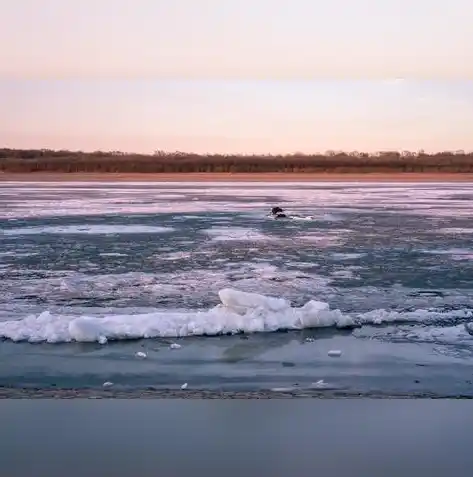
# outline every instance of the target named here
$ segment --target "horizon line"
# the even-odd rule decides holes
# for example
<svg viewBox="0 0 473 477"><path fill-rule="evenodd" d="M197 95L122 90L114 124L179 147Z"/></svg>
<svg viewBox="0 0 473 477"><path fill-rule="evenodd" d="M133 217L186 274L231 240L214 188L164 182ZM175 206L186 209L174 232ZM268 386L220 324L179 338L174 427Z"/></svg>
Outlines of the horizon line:
<svg viewBox="0 0 473 477"><path fill-rule="evenodd" d="M442 154L449 155L473 155L473 150L461 149L452 149L427 152L426 149L420 148L416 150L400 149L382 149L374 151L330 149L324 151L304 152L298 151L274 153L247 153L203 152L201 153L189 151L175 150L174 151L157 149L150 153L143 152L116 150L105 150L101 149L93 150L69 149L60 149L36 147L23 148L5 147L0 147L0 151L25 152L34 152L67 153L90 155L97 154L124 155L132 155L153 157L178 155L199 156L217 156L240 157L249 157L262 156L266 157L299 156L303 157L320 156L349 155L353 156L362 155L374 156L388 154L394 154L402 156L422 155L433 156Z"/></svg>

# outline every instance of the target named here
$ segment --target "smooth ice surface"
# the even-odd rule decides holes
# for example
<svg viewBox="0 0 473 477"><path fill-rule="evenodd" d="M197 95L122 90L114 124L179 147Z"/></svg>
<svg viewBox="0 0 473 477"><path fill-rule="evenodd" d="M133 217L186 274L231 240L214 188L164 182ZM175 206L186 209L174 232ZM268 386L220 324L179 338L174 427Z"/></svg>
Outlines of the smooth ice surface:
<svg viewBox="0 0 473 477"><path fill-rule="evenodd" d="M260 209L262 217L275 203L292 213L318 221L328 221L337 220L339 211L361 211L374 206L380 212L400 212L404 214L443 217L449 217L453 206L457 217L473 217L473 209L468 200L472 184L429 183L380 183L374 184L352 183L331 183L289 182L282 184L252 182L248 183L183 183L117 183L98 182L91 184L71 182L66 185L44 182L23 184L12 181L0 182L0 198L5 197L9 202L9 208L0 212L0 217L8 218L29 217L97 215L105 213L127 214L176 212L245 211ZM300 210L299 206L310 206L304 213ZM416 196L414 202L411 195L414 189ZM15 193L20 187L22 195ZM272 194L272 199L266 199Z"/></svg>

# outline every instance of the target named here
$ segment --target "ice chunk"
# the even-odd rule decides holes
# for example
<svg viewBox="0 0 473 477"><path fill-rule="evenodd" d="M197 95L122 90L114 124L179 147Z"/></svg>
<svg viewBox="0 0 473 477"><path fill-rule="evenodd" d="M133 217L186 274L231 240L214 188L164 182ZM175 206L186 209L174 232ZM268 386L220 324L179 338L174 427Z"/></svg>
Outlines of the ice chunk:
<svg viewBox="0 0 473 477"><path fill-rule="evenodd" d="M376 310L360 314L345 314L338 310L331 310L328 303L312 300L301 307L294 307L285 299L244 292L232 289L224 289L219 292L221 304L206 311L176 311L166 310L143 314L106 315L101 317L66 315L53 315L47 311L37 315L28 316L24 318L0 322L0 337L18 341L61 343L74 341L81 342L98 342L104 344L110 340L153 338L178 338L188 336L209 336L240 333L267 332L325 327L348 328L356 326L401 322L427 323L442 318L457 318L466 319L473 318L473 312L467 309L444 312L421 310L402 312ZM170 349L178 349L182 346L173 342Z"/></svg>
<svg viewBox="0 0 473 477"><path fill-rule="evenodd" d="M342 355L342 351L340 350L331 350L328 352L328 356L331 357L340 357Z"/></svg>
<svg viewBox="0 0 473 477"><path fill-rule="evenodd" d="M281 298L267 297L259 294L239 291L232 289L224 289L219 291L219 296L222 303L228 309L237 313L246 313L248 310L260 308L270 311L281 311L290 308L290 303Z"/></svg>

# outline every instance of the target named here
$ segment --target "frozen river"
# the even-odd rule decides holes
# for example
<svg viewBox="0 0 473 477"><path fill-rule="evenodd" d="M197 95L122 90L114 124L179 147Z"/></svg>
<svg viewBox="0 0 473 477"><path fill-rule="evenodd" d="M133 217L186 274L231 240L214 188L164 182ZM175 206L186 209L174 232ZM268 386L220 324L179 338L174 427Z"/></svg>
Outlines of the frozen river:
<svg viewBox="0 0 473 477"><path fill-rule="evenodd" d="M268 389L322 389L366 393L433 393L439 395L473 395L473 305L473 184L253 183L24 183L4 182L0 184L0 338L0 385L17 387L102 388L106 381L111 389L178 389L187 382L187 389L261 390ZM272 220L266 214L276 204L299 217L291 220Z"/></svg>

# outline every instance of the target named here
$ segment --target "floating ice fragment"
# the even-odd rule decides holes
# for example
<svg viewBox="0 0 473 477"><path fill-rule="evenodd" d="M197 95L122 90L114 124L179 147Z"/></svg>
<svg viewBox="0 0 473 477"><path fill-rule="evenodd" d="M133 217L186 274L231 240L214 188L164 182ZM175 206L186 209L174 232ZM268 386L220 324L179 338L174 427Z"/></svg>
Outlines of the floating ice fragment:
<svg viewBox="0 0 473 477"><path fill-rule="evenodd" d="M138 358L143 358L141 359L147 358L147 354L143 352L140 351L135 354L135 356Z"/></svg>
<svg viewBox="0 0 473 477"><path fill-rule="evenodd" d="M170 346L170 349L180 349L182 346L176 343L172 343Z"/></svg>
<svg viewBox="0 0 473 477"><path fill-rule="evenodd" d="M342 355L342 351L340 350L331 350L328 352L328 356L333 357L340 357Z"/></svg>

